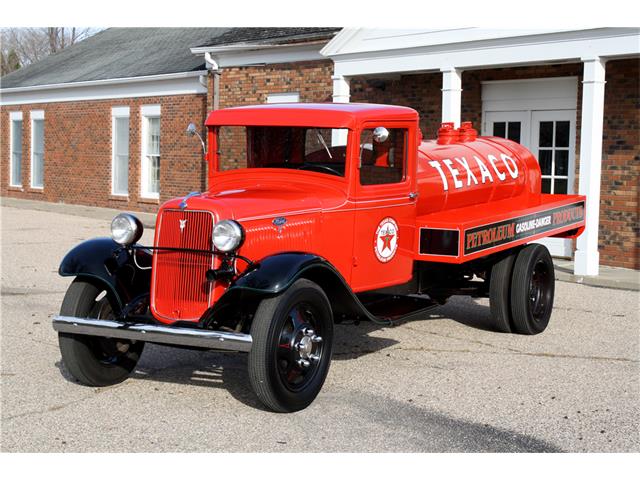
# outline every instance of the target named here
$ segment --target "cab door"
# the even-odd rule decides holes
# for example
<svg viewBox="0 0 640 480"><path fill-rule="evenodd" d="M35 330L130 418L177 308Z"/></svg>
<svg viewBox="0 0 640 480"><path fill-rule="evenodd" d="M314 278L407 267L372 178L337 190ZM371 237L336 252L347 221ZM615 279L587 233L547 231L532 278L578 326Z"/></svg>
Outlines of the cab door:
<svg viewBox="0 0 640 480"><path fill-rule="evenodd" d="M415 124L402 122L367 122L359 133L359 155L354 187L356 202L352 279L351 284L353 291L360 292L405 283L412 278L417 194L415 173L416 169L417 136Z"/></svg>

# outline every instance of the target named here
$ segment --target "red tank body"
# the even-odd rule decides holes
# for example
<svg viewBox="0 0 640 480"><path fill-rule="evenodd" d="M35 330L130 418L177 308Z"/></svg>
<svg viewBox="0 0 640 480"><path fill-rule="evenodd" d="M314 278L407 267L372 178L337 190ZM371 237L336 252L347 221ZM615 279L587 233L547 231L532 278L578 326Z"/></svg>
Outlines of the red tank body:
<svg viewBox="0 0 640 480"><path fill-rule="evenodd" d="M529 197L540 194L541 187L541 171L535 158L527 149L512 141L496 137L479 137L473 134L459 134L459 130L453 130L452 124L445 124L438 140L423 141L418 148L417 177L419 195L418 208L418 215L433 213L448 209L453 209L517 197ZM444 136L450 131L454 133L448 138ZM440 141L443 137L448 139L447 143Z"/></svg>

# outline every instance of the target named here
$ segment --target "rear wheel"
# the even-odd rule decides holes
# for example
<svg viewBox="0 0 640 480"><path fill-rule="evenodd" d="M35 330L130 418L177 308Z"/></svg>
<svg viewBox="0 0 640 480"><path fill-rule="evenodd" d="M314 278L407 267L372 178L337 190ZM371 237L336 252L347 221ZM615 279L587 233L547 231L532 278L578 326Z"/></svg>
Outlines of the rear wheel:
<svg viewBox="0 0 640 480"><path fill-rule="evenodd" d="M554 267L550 253L545 246L538 244L530 244L518 253L513 269L510 296L514 332L521 334L531 335L540 333L545 330L549 322L553 306L555 283Z"/></svg>
<svg viewBox="0 0 640 480"><path fill-rule="evenodd" d="M93 386L104 386L116 384L126 380L135 367L144 348L144 342L66 333L59 333L59 344L63 362L71 375L84 385ZM63 301L60 314L70 316L86 318L105 319L115 318L111 305L103 290L84 280L76 279L70 286Z"/></svg>
<svg viewBox="0 0 640 480"><path fill-rule="evenodd" d="M490 305L491 325L495 331L506 333L512 333L511 325L512 321L510 294L513 268L517 254L517 252L513 252L494 264L491 269L489 291L490 289Z"/></svg>
<svg viewBox="0 0 640 480"><path fill-rule="evenodd" d="M254 391L265 406L276 412L291 412L306 408L317 396L324 382L329 369L331 357L333 333L333 318L329 302L324 292L317 284L305 279L299 279L290 288L280 295L263 300L258 307L251 326L252 348L248 359L249 377Z"/></svg>

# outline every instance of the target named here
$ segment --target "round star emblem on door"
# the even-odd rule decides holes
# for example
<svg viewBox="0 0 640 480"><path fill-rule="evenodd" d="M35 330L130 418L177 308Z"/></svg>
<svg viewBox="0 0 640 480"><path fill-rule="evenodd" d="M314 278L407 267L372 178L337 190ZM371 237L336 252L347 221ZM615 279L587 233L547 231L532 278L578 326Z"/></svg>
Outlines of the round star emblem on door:
<svg viewBox="0 0 640 480"><path fill-rule="evenodd" d="M374 252L379 261L385 263L390 261L394 257L398 247L398 227L396 221L390 217L385 217L379 224L376 230L374 241Z"/></svg>

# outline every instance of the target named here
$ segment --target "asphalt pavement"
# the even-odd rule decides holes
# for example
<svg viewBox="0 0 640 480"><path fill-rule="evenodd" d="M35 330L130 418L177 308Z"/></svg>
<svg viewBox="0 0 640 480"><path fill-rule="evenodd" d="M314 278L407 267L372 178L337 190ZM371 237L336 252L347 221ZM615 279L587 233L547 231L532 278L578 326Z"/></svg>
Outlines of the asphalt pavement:
<svg viewBox="0 0 640 480"><path fill-rule="evenodd" d="M541 335L530 337L494 333L485 328L489 314L487 301L456 297L424 318L388 328L365 323L337 326L333 362L323 390L309 409L293 414L276 414L263 410L249 386L245 354L203 352L148 345L133 376L122 384L106 388L88 388L73 382L62 364L50 317L57 313L70 279L57 276L58 263L69 249L82 240L109 234L109 220L48 211L2 206L1 351L1 450L7 452L308 452L506 452L612 452L640 450L640 359L639 292L557 282L554 312L548 329ZM143 240L150 243L153 231L147 231Z"/></svg>

